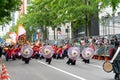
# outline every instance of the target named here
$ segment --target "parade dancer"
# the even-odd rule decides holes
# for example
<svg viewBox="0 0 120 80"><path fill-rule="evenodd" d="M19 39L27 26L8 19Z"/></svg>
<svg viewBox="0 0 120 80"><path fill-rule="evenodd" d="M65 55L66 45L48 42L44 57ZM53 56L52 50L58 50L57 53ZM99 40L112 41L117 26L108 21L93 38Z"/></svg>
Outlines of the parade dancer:
<svg viewBox="0 0 120 80"><path fill-rule="evenodd" d="M36 58L37 60L40 56L40 46L38 45L37 45L33 46L32 50L33 48L33 53L32 58Z"/></svg>
<svg viewBox="0 0 120 80"><path fill-rule="evenodd" d="M120 45L118 48L119 51L117 55L112 64L113 64L113 71L115 74L115 78L114 76L115 80L120 80ZM114 56L113 57L114 59Z"/></svg>
<svg viewBox="0 0 120 80"><path fill-rule="evenodd" d="M42 47L42 54L46 59L46 63L47 61L49 65L50 64L52 60L52 58L54 51L52 47L53 46L47 45L46 45Z"/></svg>
<svg viewBox="0 0 120 80"><path fill-rule="evenodd" d="M113 70L115 74L115 78L114 76L115 80L120 80L120 52L114 61L113 64Z"/></svg>
<svg viewBox="0 0 120 80"><path fill-rule="evenodd" d="M68 49L72 46L69 44L65 44L63 47L63 51L62 58L64 59L66 56L68 59Z"/></svg>
<svg viewBox="0 0 120 80"><path fill-rule="evenodd" d="M21 59L21 55L20 50L21 52L22 45L17 45L16 49L15 50L16 56L15 54L16 58Z"/></svg>
<svg viewBox="0 0 120 80"><path fill-rule="evenodd" d="M76 65L76 61L77 59L80 55L80 51L78 47L72 47L68 49L68 56L69 58L67 62L66 62L69 66L69 64L74 65Z"/></svg>
<svg viewBox="0 0 120 80"><path fill-rule="evenodd" d="M29 64L29 62L33 54L33 50L32 49L29 45L25 44L24 44L21 50L22 60L27 64Z"/></svg>
<svg viewBox="0 0 120 80"><path fill-rule="evenodd" d="M116 80L120 80L120 44L116 51L114 55L110 61L105 61L103 64L103 69L104 71L109 73L109 72L113 71L115 74L114 79Z"/></svg>
<svg viewBox="0 0 120 80"><path fill-rule="evenodd" d="M62 59L62 57L63 49L61 45L56 52L57 54L57 59Z"/></svg>
<svg viewBox="0 0 120 80"><path fill-rule="evenodd" d="M6 46L8 47L4 49L4 50L6 54L5 53L6 58L6 62L7 61L10 59L16 60L15 55L15 49L14 45L8 45L10 46Z"/></svg>
<svg viewBox="0 0 120 80"><path fill-rule="evenodd" d="M53 45L52 47L54 51L53 58L55 59L57 55L57 51L58 49L57 45Z"/></svg>
<svg viewBox="0 0 120 80"><path fill-rule="evenodd" d="M90 63L90 59L92 58L94 54L94 50L88 47L86 49L85 47L83 51L82 52L82 56L83 62L88 63Z"/></svg>

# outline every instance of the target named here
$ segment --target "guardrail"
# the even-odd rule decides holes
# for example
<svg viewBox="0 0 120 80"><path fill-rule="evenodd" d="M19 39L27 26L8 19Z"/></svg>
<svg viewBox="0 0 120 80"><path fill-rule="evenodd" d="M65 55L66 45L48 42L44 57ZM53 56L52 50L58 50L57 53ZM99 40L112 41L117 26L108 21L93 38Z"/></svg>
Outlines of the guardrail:
<svg viewBox="0 0 120 80"><path fill-rule="evenodd" d="M105 60L106 61L111 59L114 54L114 49L115 51L114 45L96 45L94 46L95 48L95 55L94 53L93 59L101 60ZM87 44L83 46L80 46L80 50L81 52L84 48L90 46Z"/></svg>

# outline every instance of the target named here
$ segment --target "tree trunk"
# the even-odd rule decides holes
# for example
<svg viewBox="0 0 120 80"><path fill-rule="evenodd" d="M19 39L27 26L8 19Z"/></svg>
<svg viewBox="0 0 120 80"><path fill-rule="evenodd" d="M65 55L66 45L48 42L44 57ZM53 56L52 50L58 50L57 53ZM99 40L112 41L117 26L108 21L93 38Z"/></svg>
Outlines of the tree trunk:
<svg viewBox="0 0 120 80"><path fill-rule="evenodd" d="M47 28L45 27L41 27L43 36L43 41L46 41L47 37Z"/></svg>
<svg viewBox="0 0 120 80"><path fill-rule="evenodd" d="M88 21L88 36L91 36L91 29L92 25L91 27L91 21Z"/></svg>
<svg viewBox="0 0 120 80"><path fill-rule="evenodd" d="M91 35L92 31L91 33L92 26L92 22L91 24L92 19L90 15L88 15L88 36L93 36Z"/></svg>
<svg viewBox="0 0 120 80"><path fill-rule="evenodd" d="M55 37L55 27L54 30L54 40L56 40Z"/></svg>

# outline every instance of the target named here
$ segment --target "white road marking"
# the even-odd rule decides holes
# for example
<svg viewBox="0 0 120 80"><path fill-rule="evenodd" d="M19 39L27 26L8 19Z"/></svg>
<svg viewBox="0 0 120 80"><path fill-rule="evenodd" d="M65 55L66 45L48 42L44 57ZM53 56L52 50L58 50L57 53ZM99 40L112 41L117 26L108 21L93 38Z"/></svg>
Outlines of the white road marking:
<svg viewBox="0 0 120 80"><path fill-rule="evenodd" d="M88 64L88 65L96 67L102 69L102 66L92 64ZM82 63L84 62L79 62Z"/></svg>
<svg viewBox="0 0 120 80"><path fill-rule="evenodd" d="M102 67L98 65L90 64L88 65L90 65L101 69Z"/></svg>
<svg viewBox="0 0 120 80"><path fill-rule="evenodd" d="M74 74L68 72L55 67L47 64L43 62L39 61L38 62L47 66L54 69L64 73L76 78L82 80L88 80L86 79L81 77Z"/></svg>

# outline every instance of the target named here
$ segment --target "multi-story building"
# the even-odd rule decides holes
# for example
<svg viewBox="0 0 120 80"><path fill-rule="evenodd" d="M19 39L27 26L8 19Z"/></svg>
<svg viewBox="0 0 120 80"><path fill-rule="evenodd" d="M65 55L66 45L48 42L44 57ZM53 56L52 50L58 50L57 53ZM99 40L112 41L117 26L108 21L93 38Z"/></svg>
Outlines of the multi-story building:
<svg viewBox="0 0 120 80"><path fill-rule="evenodd" d="M63 39L71 39L72 37L71 27L71 23L67 23L64 25L62 24L56 28L55 29L55 35L54 32L51 27L48 27L48 34L49 32L48 39L50 40L54 40L54 34L55 36L55 40L60 39L58 40Z"/></svg>
<svg viewBox="0 0 120 80"><path fill-rule="evenodd" d="M103 35L109 35L120 34L120 25L119 27L120 23L120 8L117 8L116 13L113 15L112 11L113 13L112 8L108 7L104 9L104 11L103 9L101 13L99 13L100 23L100 28L99 26L100 30L99 32L101 32L98 34Z"/></svg>

